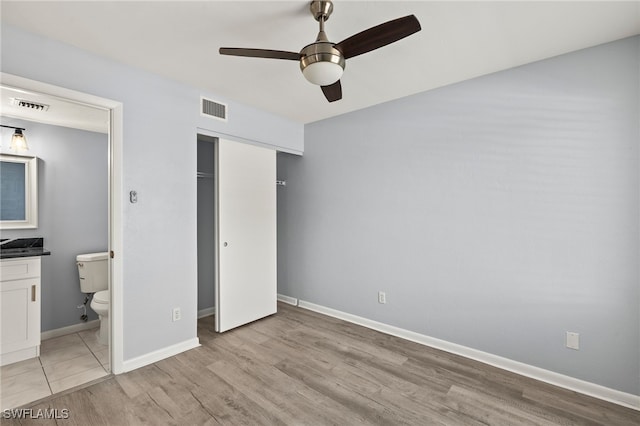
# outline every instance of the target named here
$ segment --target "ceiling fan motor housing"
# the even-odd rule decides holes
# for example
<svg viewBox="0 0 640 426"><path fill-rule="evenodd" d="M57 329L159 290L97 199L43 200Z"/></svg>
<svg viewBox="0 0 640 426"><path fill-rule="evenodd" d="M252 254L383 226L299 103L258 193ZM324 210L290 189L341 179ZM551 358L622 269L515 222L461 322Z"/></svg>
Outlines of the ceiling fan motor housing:
<svg viewBox="0 0 640 426"><path fill-rule="evenodd" d="M315 42L303 48L300 53L301 54L300 67L303 74L307 80L314 84L322 86L326 86L334 83L340 79L345 67L345 61L344 57L340 51L334 47L333 43L329 42Z"/></svg>
<svg viewBox="0 0 640 426"><path fill-rule="evenodd" d="M332 1L323 1L313 0L310 5L310 10L316 21L320 21L323 17L325 22L329 17L333 11L333 6Z"/></svg>

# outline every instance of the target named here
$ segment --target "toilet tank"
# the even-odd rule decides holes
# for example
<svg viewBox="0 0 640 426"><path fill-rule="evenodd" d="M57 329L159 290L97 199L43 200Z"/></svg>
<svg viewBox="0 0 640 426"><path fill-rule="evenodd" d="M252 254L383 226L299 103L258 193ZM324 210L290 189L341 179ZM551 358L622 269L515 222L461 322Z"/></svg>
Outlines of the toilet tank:
<svg viewBox="0 0 640 426"><path fill-rule="evenodd" d="M86 293L93 293L108 289L108 252L103 252L99 253L93 253L77 255L76 260L79 275L81 292Z"/></svg>

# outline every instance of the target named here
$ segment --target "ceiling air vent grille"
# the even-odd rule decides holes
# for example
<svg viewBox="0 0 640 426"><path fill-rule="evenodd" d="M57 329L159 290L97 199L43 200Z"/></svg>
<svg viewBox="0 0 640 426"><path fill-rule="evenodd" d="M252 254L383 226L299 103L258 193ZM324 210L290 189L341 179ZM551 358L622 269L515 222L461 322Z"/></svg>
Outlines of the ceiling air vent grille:
<svg viewBox="0 0 640 426"><path fill-rule="evenodd" d="M222 103L201 97L201 114L205 116L225 121L227 121L227 105Z"/></svg>
<svg viewBox="0 0 640 426"><path fill-rule="evenodd" d="M37 111L46 111L49 109L49 105L38 102L21 99L13 98L9 101L12 105L20 108L29 109Z"/></svg>

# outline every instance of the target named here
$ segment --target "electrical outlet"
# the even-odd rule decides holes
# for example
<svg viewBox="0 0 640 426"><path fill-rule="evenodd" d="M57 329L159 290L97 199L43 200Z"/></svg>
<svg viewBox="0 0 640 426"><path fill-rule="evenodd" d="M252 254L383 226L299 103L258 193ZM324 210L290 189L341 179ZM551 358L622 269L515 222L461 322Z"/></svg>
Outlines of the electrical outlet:
<svg viewBox="0 0 640 426"><path fill-rule="evenodd" d="M177 308L173 308L172 315L173 321L179 321L181 318L181 311L179 307L175 307Z"/></svg>
<svg viewBox="0 0 640 426"><path fill-rule="evenodd" d="M566 347L570 349L579 350L579 333L573 332L566 332Z"/></svg>
<svg viewBox="0 0 640 426"><path fill-rule="evenodd" d="M386 296L385 292L379 291L378 294L378 302L381 304L386 304Z"/></svg>

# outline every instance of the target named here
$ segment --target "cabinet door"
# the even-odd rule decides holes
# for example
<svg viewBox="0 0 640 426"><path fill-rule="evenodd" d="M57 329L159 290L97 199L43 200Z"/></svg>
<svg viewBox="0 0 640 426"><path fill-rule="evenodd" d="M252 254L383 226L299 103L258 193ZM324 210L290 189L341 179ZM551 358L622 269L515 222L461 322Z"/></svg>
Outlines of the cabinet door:
<svg viewBox="0 0 640 426"><path fill-rule="evenodd" d="M0 353L4 354L40 345L40 278L29 278L27 279L4 281L0 283L0 299L1 311L0 320L1 340Z"/></svg>
<svg viewBox="0 0 640 426"><path fill-rule="evenodd" d="M220 139L217 143L217 189L216 206L217 210L218 266L216 289L216 331L222 332L275 313L277 309L276 263L276 156L274 150Z"/></svg>

